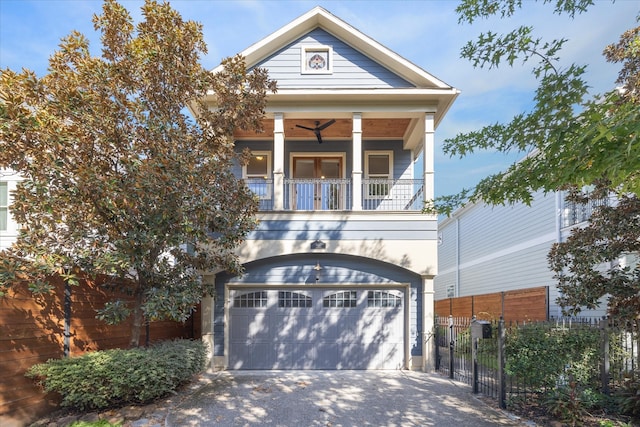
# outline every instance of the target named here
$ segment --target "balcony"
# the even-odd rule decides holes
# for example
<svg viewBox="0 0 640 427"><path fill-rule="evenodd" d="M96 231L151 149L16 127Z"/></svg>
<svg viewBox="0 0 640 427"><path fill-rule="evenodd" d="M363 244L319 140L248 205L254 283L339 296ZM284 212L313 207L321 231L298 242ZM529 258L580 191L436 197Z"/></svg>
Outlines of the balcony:
<svg viewBox="0 0 640 427"><path fill-rule="evenodd" d="M254 192L259 199L259 211L271 211L276 210L278 196L282 197L281 204L284 211L350 211L355 210L378 211L421 211L423 207L424 191L424 181L417 179L363 179L358 192L353 191L354 187L352 179L298 179L284 178L281 192L275 187L273 179L255 179L245 179L246 185Z"/></svg>
<svg viewBox="0 0 640 427"><path fill-rule="evenodd" d="M594 211L603 206L609 206L612 204L610 198L600 198L602 199L590 200L586 203L570 202L565 202L562 217L562 224L563 228L569 227L589 220L591 217Z"/></svg>

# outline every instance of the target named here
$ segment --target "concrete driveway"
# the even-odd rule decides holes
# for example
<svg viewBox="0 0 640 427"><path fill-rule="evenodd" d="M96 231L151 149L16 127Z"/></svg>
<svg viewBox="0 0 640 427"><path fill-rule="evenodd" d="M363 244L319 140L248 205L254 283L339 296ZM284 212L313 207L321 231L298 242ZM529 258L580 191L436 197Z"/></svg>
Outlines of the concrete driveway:
<svg viewBox="0 0 640 427"><path fill-rule="evenodd" d="M187 399L177 406L171 409L166 419L166 425L174 427L191 426L378 426L453 426L457 427L512 426L521 426L525 423L491 408L473 396L469 387L449 380L438 375L409 371L226 371L207 374L201 380L203 385Z"/></svg>

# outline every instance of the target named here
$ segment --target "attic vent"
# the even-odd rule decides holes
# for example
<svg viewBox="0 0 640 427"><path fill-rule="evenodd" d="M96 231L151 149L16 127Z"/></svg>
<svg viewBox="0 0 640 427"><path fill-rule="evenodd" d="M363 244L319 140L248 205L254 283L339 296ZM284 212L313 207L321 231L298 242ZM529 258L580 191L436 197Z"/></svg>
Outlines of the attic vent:
<svg viewBox="0 0 640 427"><path fill-rule="evenodd" d="M333 67L333 50L331 46L314 45L312 46L303 46L301 50L301 74L331 74Z"/></svg>

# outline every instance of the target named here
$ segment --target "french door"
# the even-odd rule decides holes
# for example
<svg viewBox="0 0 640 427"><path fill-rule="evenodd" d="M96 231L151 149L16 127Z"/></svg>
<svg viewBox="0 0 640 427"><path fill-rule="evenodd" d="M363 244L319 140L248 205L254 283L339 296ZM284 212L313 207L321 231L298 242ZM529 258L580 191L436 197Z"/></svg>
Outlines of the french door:
<svg viewBox="0 0 640 427"><path fill-rule="evenodd" d="M342 157L323 157L293 156L293 172L292 201L295 210L340 210L344 204L344 184L341 180L343 167L342 162Z"/></svg>

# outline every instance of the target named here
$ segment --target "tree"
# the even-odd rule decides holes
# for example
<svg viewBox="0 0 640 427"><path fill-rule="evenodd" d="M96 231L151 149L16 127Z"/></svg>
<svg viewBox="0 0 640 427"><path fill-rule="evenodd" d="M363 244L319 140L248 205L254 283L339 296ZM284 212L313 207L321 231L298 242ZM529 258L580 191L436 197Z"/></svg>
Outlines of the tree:
<svg viewBox="0 0 640 427"><path fill-rule="evenodd" d="M254 226L257 203L249 189L231 173L233 164L248 159L235 153L232 135L234 128L259 129L264 110L266 93L276 88L263 69L248 72L241 56L224 60L224 70L215 75L203 69L198 59L207 52L200 23L185 21L169 4L146 0L142 8L143 20L135 26L127 10L114 0L104 0L102 14L93 17L94 29L101 31L102 55L92 57L86 37L73 31L50 58L48 74L40 78L30 71L1 70L0 80L0 167L15 169L26 179L18 185L11 210L23 228L13 248L0 254L0 291L18 282L27 282L35 294L49 291L47 277L58 273L70 284L76 284L81 274L109 276L109 283L124 287L135 302L128 304L114 299L99 311L99 317L114 323L133 315L130 345L137 347L142 326L148 321L164 318L184 321L204 294L214 291L199 278L202 271L241 271L234 249ZM217 110L208 108L203 99L211 91L216 94ZM199 112L198 124L187 114L187 105Z"/></svg>
<svg viewBox="0 0 640 427"><path fill-rule="evenodd" d="M512 165L505 171L490 176L480 181L475 188L462 190L459 194L443 197L434 201L435 210L448 214L459 205L480 200L490 204L500 204L520 202L529 203L535 190L556 191L568 185L583 186L605 178L619 194L632 193L640 196L640 138L640 111L638 107L640 46L639 27L626 32L617 46L606 47L605 55L608 60L624 63L619 82L624 90L613 90L601 96L589 98L588 86L582 78L587 66L572 64L564 68L559 66L559 54L566 39L547 41L535 37L532 26L523 26L503 35L489 32L466 44L461 51L461 56L471 61L477 67L495 68L506 64L512 67L518 60L524 64L533 62L532 73L539 82L531 111L519 114L506 124L498 123L445 140L443 148L447 155L464 157L478 150L489 149L504 152L523 152L524 159ZM478 19L496 15L509 18L523 4L517 0L464 0L458 7L459 21L471 23ZM592 0L547 0L555 5L554 13L567 13L571 18L588 10Z"/></svg>
<svg viewBox="0 0 640 427"><path fill-rule="evenodd" d="M640 319L640 265L638 255L640 251L640 198L630 195L624 195L613 205L605 205L594 211L587 227L575 229L566 241L554 244L548 255L549 264L555 275L561 295L558 301L567 314L574 315L580 313L582 306L591 309L598 307L602 298L607 297L609 314L615 318L628 321ZM575 190L568 192L567 199L572 202L582 204L598 202L606 199L610 188L601 186L588 194Z"/></svg>
<svg viewBox="0 0 640 427"><path fill-rule="evenodd" d="M638 255L639 246L640 141L640 27L625 31L618 43L605 47L604 56L609 61L623 64L616 83L621 87L590 99L586 82L582 78L587 65L560 66L560 53L566 39L546 41L534 36L534 28L524 25L506 34L486 33L464 45L461 55L478 67L513 66L518 60L524 64L533 63L532 72L539 83L531 110L515 116L509 123L489 125L477 131L459 135L444 142L445 153L462 157L483 149L492 149L501 152L520 151L525 157L504 171L481 180L476 187L435 201L435 209L448 214L456 207L467 202L483 201L489 204L530 203L535 191L568 191L568 201L586 203L612 192L618 196L619 204L596 209L588 227L575 230L567 241L554 246L548 256L562 294L558 302L570 314L578 314L582 307L595 308L602 297L609 294L609 313L623 319L637 318L640 313L639 281L640 273L637 265L620 266L616 263L623 257L632 259ZM472 23L478 19L498 15L504 18L512 16L522 5L521 0L463 0L457 9L460 22ZM593 2L589 0L543 0L554 5L554 13L567 14L570 18L587 11ZM595 185L597 189L591 196L585 196L579 189Z"/></svg>

